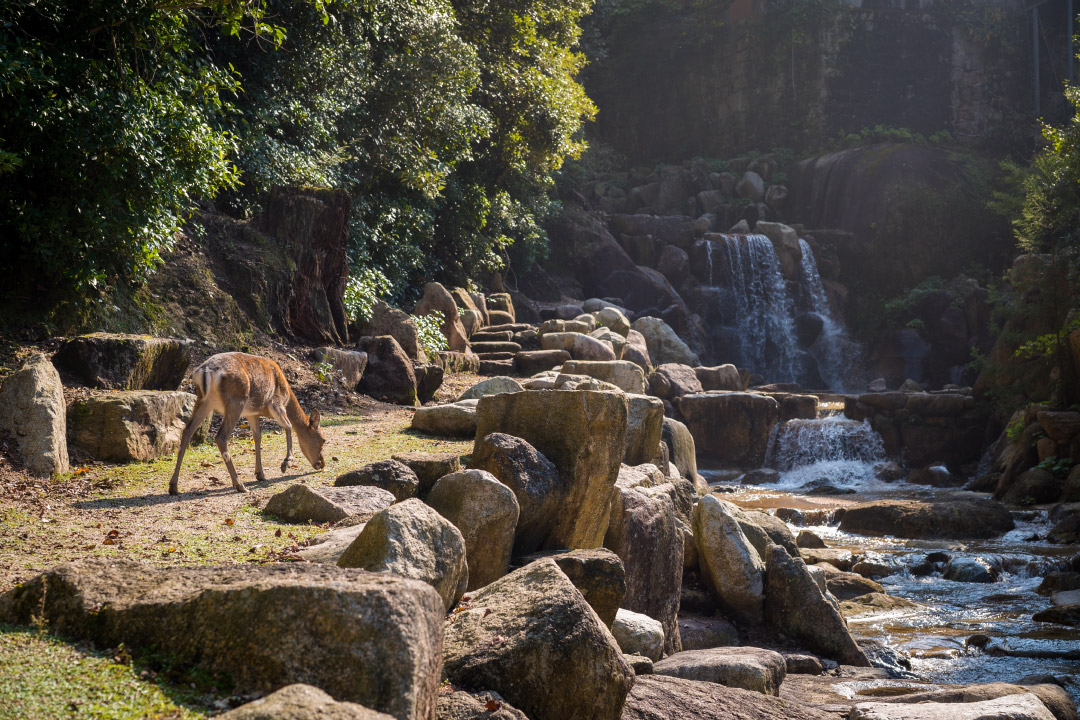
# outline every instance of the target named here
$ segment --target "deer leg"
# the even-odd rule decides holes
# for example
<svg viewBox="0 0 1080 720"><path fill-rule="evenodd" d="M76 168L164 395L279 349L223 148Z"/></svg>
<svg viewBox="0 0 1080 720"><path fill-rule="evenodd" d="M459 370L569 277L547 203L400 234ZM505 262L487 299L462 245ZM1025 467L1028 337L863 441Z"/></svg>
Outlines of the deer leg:
<svg viewBox="0 0 1080 720"><path fill-rule="evenodd" d="M281 472L285 473L293 456L292 447L292 427L283 408L271 408L274 418L284 430L286 436L287 450L286 456L281 463Z"/></svg>
<svg viewBox="0 0 1080 720"><path fill-rule="evenodd" d="M255 461L256 467L255 474L257 481L265 481L266 479L263 469L261 458L261 424L259 416L256 416L249 419L253 435L255 454Z"/></svg>
<svg viewBox="0 0 1080 720"><path fill-rule="evenodd" d="M226 406L222 424L216 438L218 448L229 473L234 489L238 492L247 492L246 488L239 479L228 449L228 442L232 432L239 420L242 407L242 403L231 403Z"/></svg>
<svg viewBox="0 0 1080 720"><path fill-rule="evenodd" d="M177 455L177 459L174 471L169 484L169 494L174 495L179 494L178 482L181 466L186 450L195 431L205 420L212 410L208 402L197 401L193 410L192 415L183 432Z"/></svg>

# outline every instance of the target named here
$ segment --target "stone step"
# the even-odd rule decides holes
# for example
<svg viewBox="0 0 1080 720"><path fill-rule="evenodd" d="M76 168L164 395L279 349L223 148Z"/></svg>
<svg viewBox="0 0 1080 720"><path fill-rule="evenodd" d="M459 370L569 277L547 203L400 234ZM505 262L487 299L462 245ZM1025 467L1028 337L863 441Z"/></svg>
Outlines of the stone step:
<svg viewBox="0 0 1080 720"><path fill-rule="evenodd" d="M487 327L483 328L481 332L491 333L496 332L503 332L508 331L512 333L530 329L535 329L535 326L527 323L506 323L502 324L494 324Z"/></svg>
<svg viewBox="0 0 1080 720"><path fill-rule="evenodd" d="M506 353L504 352L515 353L521 351L521 346L517 343L506 341L508 342L479 342L471 343L471 349L478 355L483 355L489 353Z"/></svg>
<svg viewBox="0 0 1080 720"><path fill-rule="evenodd" d="M511 360L515 357L516 353L512 352L489 352L476 355L481 361L488 360L492 361L501 360Z"/></svg>
<svg viewBox="0 0 1080 720"><path fill-rule="evenodd" d="M485 330L481 330L473 334L469 339L471 343L500 342L508 342L512 340L514 333L508 330L504 331L493 332Z"/></svg>
<svg viewBox="0 0 1080 720"><path fill-rule="evenodd" d="M495 376L498 375L507 375L513 372L515 362L511 359L491 360L486 360L480 359L479 374Z"/></svg>

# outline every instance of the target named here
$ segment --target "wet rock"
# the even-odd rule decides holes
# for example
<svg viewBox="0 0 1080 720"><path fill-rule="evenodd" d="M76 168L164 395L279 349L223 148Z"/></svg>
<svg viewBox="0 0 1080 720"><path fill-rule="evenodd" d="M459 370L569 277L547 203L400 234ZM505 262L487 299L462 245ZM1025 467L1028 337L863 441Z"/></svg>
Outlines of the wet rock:
<svg viewBox="0 0 1080 720"><path fill-rule="evenodd" d="M393 494L377 487L350 487L316 488L301 484L297 484L270 497L263 509L264 512L286 522L299 523L335 523L351 517L365 521L378 512L392 505L397 500Z"/></svg>
<svg viewBox="0 0 1080 720"><path fill-rule="evenodd" d="M407 465L395 459L374 462L355 470L344 473L336 478L334 482L335 487L369 486L381 489L390 493L397 502L416 496L419 490L420 482L416 473Z"/></svg>
<svg viewBox="0 0 1080 720"><path fill-rule="evenodd" d="M197 662L205 670L229 674L239 691L264 691L294 683L309 683L344 701L357 702L400 719L432 718L440 673L444 605L429 585L400 577L362 573L319 564L294 563L259 566L182 567L163 569L127 560L93 559L60 565L0 597L0 617L5 622L27 625L37 615L55 632L110 648L118 645L166 653L183 667Z"/></svg>
<svg viewBox="0 0 1080 720"><path fill-rule="evenodd" d="M458 400L467 400L478 399L484 395L511 392L520 392L524 389L518 381L506 376L496 376L482 381L474 385L462 393Z"/></svg>
<svg viewBox="0 0 1080 720"><path fill-rule="evenodd" d="M1036 613L1031 617L1035 622L1052 623L1071 626L1075 627L1080 625L1080 605L1058 605Z"/></svg>
<svg viewBox="0 0 1080 720"><path fill-rule="evenodd" d="M627 421L627 402L624 395L607 392L579 391L528 391L520 393L493 395L481 398L477 407L477 438L484 438L492 432L501 432L524 439L554 463L567 490L564 501L545 542L545 547L577 549L601 546L607 528L612 491L624 450Z"/></svg>
<svg viewBox="0 0 1080 720"><path fill-rule="evenodd" d="M891 677L910 677L911 663L906 657L879 640L871 638L863 638L857 641L859 647L869 660L871 666L886 670Z"/></svg>
<svg viewBox="0 0 1080 720"><path fill-rule="evenodd" d="M979 557L971 557L967 558L953 558L946 567L943 574L943 579L958 582L981 583L991 583L996 581L999 573L997 569L984 559Z"/></svg>
<svg viewBox="0 0 1080 720"><path fill-rule="evenodd" d="M1074 511L1059 517L1047 536L1047 540L1052 543L1061 544L1071 544L1080 543L1080 512Z"/></svg>
<svg viewBox="0 0 1080 720"><path fill-rule="evenodd" d="M973 499L926 502L903 500L877 500L849 507L841 520L840 529L847 532L878 536L885 535L911 539L945 539L960 540L998 537L1015 527L1009 511L994 501Z"/></svg>
<svg viewBox="0 0 1080 720"><path fill-rule="evenodd" d="M571 360L562 365L561 372L570 375L585 375L615 385L627 393L644 394L644 376L642 371L638 366L631 362L623 360L605 361L593 361Z"/></svg>
<svg viewBox="0 0 1080 720"><path fill-rule="evenodd" d="M806 548L800 548L799 555L808 565L816 565L820 563L826 563L840 570L846 571L850 570L853 562L853 556L851 552L847 550L835 548L824 548L820 549Z"/></svg>
<svg viewBox="0 0 1080 720"><path fill-rule="evenodd" d="M858 574L831 569L834 566L824 563L820 567L826 570L826 588L839 601L851 600L858 597L872 593L884 593L884 588L878 583L865 578Z"/></svg>
<svg viewBox="0 0 1080 720"><path fill-rule="evenodd" d="M761 395L741 393L701 393L686 395L679 399L678 406L694 438L699 453L716 461L747 467L758 467L764 462L769 436L778 419L778 404L773 398Z"/></svg>
<svg viewBox="0 0 1080 720"><path fill-rule="evenodd" d="M1012 505L1020 505L1043 504L1057 502L1064 490L1064 481L1053 473L1036 467L1028 470L1017 477L1009 488L1001 498L1001 502Z"/></svg>
<svg viewBox="0 0 1080 720"><path fill-rule="evenodd" d="M416 475L419 483L417 495L424 498L438 479L445 475L461 470L461 456L456 453L441 453L414 452L410 453L395 453L391 458L409 467Z"/></svg>
<svg viewBox="0 0 1080 720"><path fill-rule="evenodd" d="M823 549L827 547L823 540L810 530L801 530L796 539L796 543L799 548L814 549Z"/></svg>
<svg viewBox="0 0 1080 720"><path fill-rule="evenodd" d="M732 505L711 494L700 499L695 506L692 527L703 577L710 586L726 612L736 619L747 624L760 624L763 619L763 574L765 567L758 553L746 538L735 516Z"/></svg>
<svg viewBox="0 0 1080 720"><path fill-rule="evenodd" d="M868 661L851 636L843 617L835 606L829 602L801 559L791 558L783 548L773 545L767 550L765 580L765 616L770 625L784 634L800 639L812 651L851 665L866 666Z"/></svg>
<svg viewBox="0 0 1080 720"><path fill-rule="evenodd" d="M555 350L537 350L517 352L514 356L513 365L515 371L523 375L530 375L559 367L571 358L570 352L560 349Z"/></svg>
<svg viewBox="0 0 1080 720"><path fill-rule="evenodd" d="M465 687L494 689L533 720L561 720L572 717L584 720L618 720L634 677L612 636L575 587L550 558L531 563L476 592L466 608L448 618L445 629L444 672L451 682Z"/></svg>
<svg viewBox="0 0 1080 720"><path fill-rule="evenodd" d="M633 321L632 330L637 331L644 338L651 362L656 364L671 363L677 363L695 367L701 364L699 358L668 324L659 318L646 316ZM628 333L628 341L632 340Z"/></svg>
<svg viewBox="0 0 1080 720"><path fill-rule="evenodd" d="M748 472L743 475L741 479L742 484L751 485L756 485L773 484L780 481L780 473L774 469L768 468L760 468Z"/></svg>
<svg viewBox="0 0 1080 720"><path fill-rule="evenodd" d="M755 232L766 235L772 244L777 258L780 263L782 275L789 280L798 279L802 258L802 252L797 232L793 228L779 223L765 222L758 221L755 226Z"/></svg>
<svg viewBox="0 0 1080 720"><path fill-rule="evenodd" d="M313 686L297 683L285 687L267 696L243 705L233 710L217 716L221 720L280 720L284 718L290 720L394 720L393 716L371 710L359 704L336 701L325 692Z"/></svg>
<svg viewBox="0 0 1080 720"><path fill-rule="evenodd" d="M706 617L690 616L681 616L678 621L678 625L684 651L705 649L740 645L740 640L738 631L732 623L719 616Z"/></svg>
<svg viewBox="0 0 1080 720"><path fill-rule="evenodd" d="M568 490L554 464L523 439L502 433L492 433L476 439L469 467L489 472L500 482L511 489L516 497L520 510L516 527L513 551L514 555L522 555L538 550L552 530Z"/></svg>
<svg viewBox="0 0 1080 720"><path fill-rule="evenodd" d="M134 462L147 461L177 453L185 426L195 406L195 395L177 391L121 391L91 397L73 404L67 418L74 445L96 459L118 462ZM199 435L204 436L206 430L200 430Z"/></svg>
<svg viewBox="0 0 1080 720"><path fill-rule="evenodd" d="M471 437L475 435L477 424L476 414L478 401L470 399L444 405L437 405L417 408L413 415L411 427L416 430L443 437Z"/></svg>
<svg viewBox="0 0 1080 720"><path fill-rule="evenodd" d="M942 488L957 487L964 484L964 478L953 474L943 465L927 465L919 470L909 473L906 479L908 483Z"/></svg>
<svg viewBox="0 0 1080 720"><path fill-rule="evenodd" d="M1056 572L1052 573L1048 573L1041 581L1035 592L1041 595L1051 595L1056 592L1076 590L1080 590L1080 572Z"/></svg>
<svg viewBox="0 0 1080 720"><path fill-rule="evenodd" d="M400 576L425 582L435 588L444 603L445 610L451 609L464 592L468 583L465 542L460 531L449 521L418 499L413 498L394 505L374 515L357 538L346 550L337 563L341 568L360 568L374 572L390 572Z"/></svg>
<svg viewBox="0 0 1080 720"><path fill-rule="evenodd" d="M649 376L648 380L651 394L662 399L673 401L687 394L702 392L702 386L693 368L688 366L675 363L666 363L658 366Z"/></svg>
<svg viewBox="0 0 1080 720"><path fill-rule="evenodd" d="M87 387L114 390L153 390L176 391L186 376L192 360L194 343L188 339L102 333L94 333L73 338L63 344L53 358L53 363L60 369L74 376Z"/></svg>
<svg viewBox="0 0 1080 720"><path fill-rule="evenodd" d="M913 705L877 702L856 704L851 711L849 720L996 720L1006 718L1010 720L1053 720L1054 717L1038 698L1033 695L1015 695L974 703L924 703Z"/></svg>
<svg viewBox="0 0 1080 720"><path fill-rule="evenodd" d="M361 337L357 347L368 355L368 365L361 379L359 387L360 392L382 401L409 406L415 405L417 401L417 383L412 361L395 338L389 335Z"/></svg>
<svg viewBox="0 0 1080 720"><path fill-rule="evenodd" d="M710 682L757 692L767 695L779 695L780 686L786 674L786 663L782 655L776 652L752 647L718 648L680 652L654 664L654 674L668 675L685 679Z"/></svg>
<svg viewBox="0 0 1080 720"><path fill-rule="evenodd" d="M645 656L654 662L659 660L663 653L665 640L665 633L660 622L646 615L620 608L611 627L612 634L624 654Z"/></svg>
<svg viewBox="0 0 1080 720"><path fill-rule="evenodd" d="M12 374L5 379L0 387L0 429L14 439L17 452L25 468L34 476L48 477L67 472L70 468L66 436L67 426L63 389L59 375L52 363L42 354L33 354Z"/></svg>
<svg viewBox="0 0 1080 720"><path fill-rule="evenodd" d="M440 692L438 696L436 718L440 720L528 720L524 714L505 701L498 693L487 691L472 693L460 690L449 692Z"/></svg>
<svg viewBox="0 0 1080 720"><path fill-rule="evenodd" d="M706 682L653 674L638 678L626 701L622 720L835 720L834 714L757 692Z"/></svg>
<svg viewBox="0 0 1080 720"><path fill-rule="evenodd" d="M851 571L863 576L871 579L890 576L898 570L895 565L889 561L870 558L864 558L852 566Z"/></svg>
<svg viewBox="0 0 1080 720"><path fill-rule="evenodd" d="M840 608L844 617L854 617L870 613L877 613L896 610L918 609L920 605L904 598L875 592L856 597L840 603Z"/></svg>

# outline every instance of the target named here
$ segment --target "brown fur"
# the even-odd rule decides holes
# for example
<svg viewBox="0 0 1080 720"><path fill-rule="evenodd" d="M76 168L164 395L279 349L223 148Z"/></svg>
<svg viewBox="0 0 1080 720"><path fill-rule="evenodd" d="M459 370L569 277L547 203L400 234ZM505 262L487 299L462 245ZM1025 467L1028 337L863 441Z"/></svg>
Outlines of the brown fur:
<svg viewBox="0 0 1080 720"><path fill-rule="evenodd" d="M216 441L234 486L239 493L248 491L238 477L228 450L228 440L240 417L246 418L252 430L255 444L256 479L265 480L261 459L261 438L260 417L268 417L279 423L286 432L287 453L280 470L285 472L292 457L292 430L296 432L301 451L317 471L325 465L321 452L326 439L319 428L321 417L317 409L309 416L304 412L279 366L267 358L236 352L213 355L192 372L191 379L196 388L197 398L192 416L184 430L174 472L169 485L170 494L178 494L178 478L184 454L194 432L214 410L224 417Z"/></svg>

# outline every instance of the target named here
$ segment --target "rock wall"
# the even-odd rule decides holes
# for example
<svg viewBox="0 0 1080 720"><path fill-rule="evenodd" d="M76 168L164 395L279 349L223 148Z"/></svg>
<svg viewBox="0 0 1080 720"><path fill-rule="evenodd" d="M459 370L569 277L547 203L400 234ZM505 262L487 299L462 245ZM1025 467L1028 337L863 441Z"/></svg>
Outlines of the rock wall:
<svg viewBox="0 0 1080 720"><path fill-rule="evenodd" d="M800 3L734 2L718 0L688 8L676 3L654 3L637 10L598 10L591 20L595 46L585 45L592 62L584 77L586 89L601 109L598 118L601 137L636 162L700 155L714 156L779 146L807 148L826 138L880 124L907 128L926 135L945 130L964 143L990 143L1031 120L1029 17L1016 0L996 0L979 4L931 0L915 3L898 0L809 0Z"/></svg>

